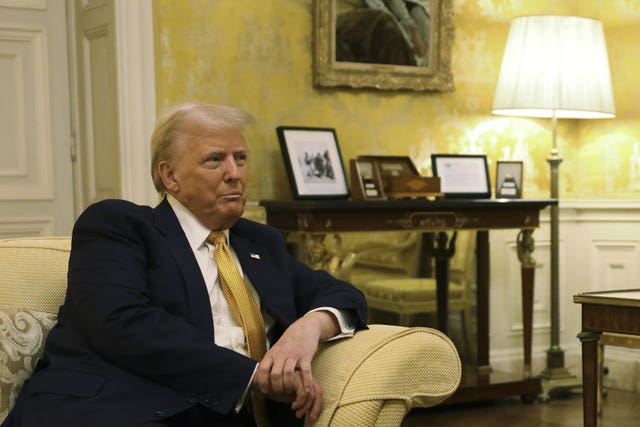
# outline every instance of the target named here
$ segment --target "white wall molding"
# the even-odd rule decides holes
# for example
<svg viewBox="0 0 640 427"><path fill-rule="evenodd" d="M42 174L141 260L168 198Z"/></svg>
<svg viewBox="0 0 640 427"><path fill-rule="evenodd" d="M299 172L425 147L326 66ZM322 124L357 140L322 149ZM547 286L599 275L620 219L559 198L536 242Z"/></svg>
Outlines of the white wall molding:
<svg viewBox="0 0 640 427"><path fill-rule="evenodd" d="M640 199L560 199L559 205L561 209L592 210L635 210L640 212Z"/></svg>
<svg viewBox="0 0 640 427"><path fill-rule="evenodd" d="M640 222L640 200L630 199L622 199L618 200L610 199L602 199L598 200L560 200L559 209L561 221L586 222L607 222L611 221L622 222Z"/></svg>

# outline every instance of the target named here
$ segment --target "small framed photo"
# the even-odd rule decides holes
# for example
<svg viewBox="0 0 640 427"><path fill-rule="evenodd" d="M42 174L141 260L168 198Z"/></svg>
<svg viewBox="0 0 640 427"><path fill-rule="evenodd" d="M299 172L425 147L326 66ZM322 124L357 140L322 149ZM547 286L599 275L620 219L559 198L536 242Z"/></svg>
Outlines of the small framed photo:
<svg viewBox="0 0 640 427"><path fill-rule="evenodd" d="M370 155L365 155L361 156L358 156L357 160L360 161L372 162L373 166L376 167L377 171L383 191L386 193L386 196L392 197L392 184L393 180L403 177L408 177L419 176L417 169L410 157L406 156L392 156Z"/></svg>
<svg viewBox="0 0 640 427"><path fill-rule="evenodd" d="M418 176L419 174L415 165L409 156L380 156L358 156L358 160L373 160L377 166L381 177L384 178L404 176Z"/></svg>
<svg viewBox="0 0 640 427"><path fill-rule="evenodd" d="M349 191L335 130L331 128L320 128L279 126L276 130L294 199L338 198L349 198Z"/></svg>
<svg viewBox="0 0 640 427"><path fill-rule="evenodd" d="M355 200L384 200L386 197L376 161L372 159L360 158L350 160L351 192L351 197Z"/></svg>
<svg viewBox="0 0 640 427"><path fill-rule="evenodd" d="M477 155L455 154L432 154L431 158L433 175L440 178L440 189L446 198L491 198L491 188L486 155L482 154Z"/></svg>
<svg viewBox="0 0 640 427"><path fill-rule="evenodd" d="M498 161L496 165L496 179L495 198L522 198L523 161Z"/></svg>

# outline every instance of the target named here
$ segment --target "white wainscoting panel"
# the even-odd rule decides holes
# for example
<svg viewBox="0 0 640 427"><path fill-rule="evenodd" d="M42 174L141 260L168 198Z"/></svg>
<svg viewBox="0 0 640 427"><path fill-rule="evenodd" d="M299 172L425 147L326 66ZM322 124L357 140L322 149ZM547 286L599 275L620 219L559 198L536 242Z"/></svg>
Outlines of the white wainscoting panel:
<svg viewBox="0 0 640 427"><path fill-rule="evenodd" d="M591 263L592 275L591 273L592 283L591 288L601 290L625 289L634 288L640 286L639 280L640 262L640 249L637 241L594 241L592 246Z"/></svg>
<svg viewBox="0 0 640 427"><path fill-rule="evenodd" d="M51 121L49 113L49 74L46 50L47 38L44 28L34 28L18 27L0 22L0 92L4 98L0 112L0 150L3 154L0 158L0 200L44 200L53 198L53 168L51 130Z"/></svg>
<svg viewBox="0 0 640 427"><path fill-rule="evenodd" d="M581 307L573 302L573 296L582 292L630 288L640 288L640 200L567 200L560 203L560 296L560 345L565 354L565 366L572 374L581 375L581 346L576 336L581 330ZM522 365L522 329L520 269L515 246L515 229L490 232L491 267L490 278L490 345L492 366L497 370L511 370ZM533 255L539 265L536 270L534 295L533 356L534 375L544 368L550 340L550 256L549 215L546 210L541 213L541 227L534 232L536 247ZM629 349L618 348L607 353L607 362L612 366L622 366L638 354ZM624 376L629 374L620 369L610 371L609 383L624 387L629 383Z"/></svg>
<svg viewBox="0 0 640 427"><path fill-rule="evenodd" d="M24 9L45 10L47 9L47 0L0 0L0 6L16 8ZM60 0L53 0L58 1Z"/></svg>
<svg viewBox="0 0 640 427"><path fill-rule="evenodd" d="M99 8L107 5L107 1L105 0L81 0L81 8L85 11L89 11L92 9Z"/></svg>
<svg viewBox="0 0 640 427"><path fill-rule="evenodd" d="M53 234L54 226L54 217L35 217L19 218L5 217L0 219L0 239L9 238L26 237L49 236Z"/></svg>

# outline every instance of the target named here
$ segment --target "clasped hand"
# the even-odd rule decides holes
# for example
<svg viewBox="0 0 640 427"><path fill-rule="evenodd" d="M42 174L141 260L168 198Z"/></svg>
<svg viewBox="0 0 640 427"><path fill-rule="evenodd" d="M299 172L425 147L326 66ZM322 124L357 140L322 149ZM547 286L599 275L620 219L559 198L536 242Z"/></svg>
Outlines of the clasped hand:
<svg viewBox="0 0 640 427"><path fill-rule="evenodd" d="M264 356L254 377L253 386L270 399L282 402L290 403L298 418L308 415L313 419L317 419L322 405L322 390L318 382L313 378L311 364L318 347L318 343L335 335L338 331L337 321L332 314L322 311L310 313L294 322Z"/></svg>

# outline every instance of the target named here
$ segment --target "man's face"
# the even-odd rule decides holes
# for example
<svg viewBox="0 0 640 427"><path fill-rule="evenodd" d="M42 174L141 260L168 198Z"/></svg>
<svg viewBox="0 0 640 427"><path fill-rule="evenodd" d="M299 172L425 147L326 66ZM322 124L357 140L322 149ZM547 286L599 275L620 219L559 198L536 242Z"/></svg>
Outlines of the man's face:
<svg viewBox="0 0 640 427"><path fill-rule="evenodd" d="M238 130L224 130L210 135L195 137L189 137L177 142L173 159L160 163L161 173L168 191L197 217L203 224L212 229L225 229L231 227L243 213L246 200L248 146L243 136Z"/></svg>

